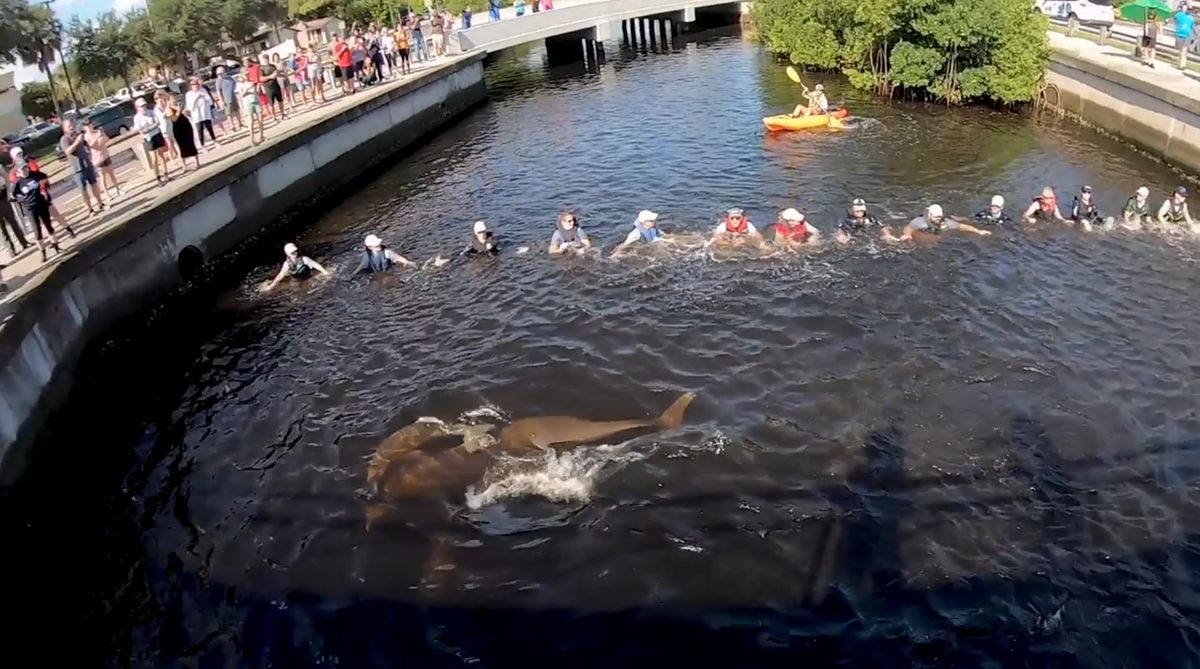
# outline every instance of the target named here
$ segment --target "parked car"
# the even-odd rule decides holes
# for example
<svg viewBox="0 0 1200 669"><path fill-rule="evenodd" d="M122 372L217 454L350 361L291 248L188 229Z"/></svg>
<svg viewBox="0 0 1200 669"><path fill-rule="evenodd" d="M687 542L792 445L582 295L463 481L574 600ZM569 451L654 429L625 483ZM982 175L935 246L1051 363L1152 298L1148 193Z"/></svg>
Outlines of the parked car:
<svg viewBox="0 0 1200 669"><path fill-rule="evenodd" d="M1114 23L1115 17L1111 0L1035 0L1034 9L1048 16L1065 20L1075 27L1080 25L1111 28Z"/></svg>

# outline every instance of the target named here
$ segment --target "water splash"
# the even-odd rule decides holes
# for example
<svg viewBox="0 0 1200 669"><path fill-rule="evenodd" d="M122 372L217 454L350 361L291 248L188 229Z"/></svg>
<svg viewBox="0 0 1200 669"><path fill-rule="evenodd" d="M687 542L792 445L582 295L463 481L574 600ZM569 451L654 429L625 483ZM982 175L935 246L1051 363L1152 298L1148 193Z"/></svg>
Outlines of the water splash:
<svg viewBox="0 0 1200 669"><path fill-rule="evenodd" d="M631 450L626 442L621 444L583 447L561 452L546 450L528 457L502 455L497 463L485 476L478 490L473 485L468 488L465 495L468 508L473 511L509 498L538 497L557 503L586 503L590 501L596 485L603 478L631 463L644 459L647 453Z"/></svg>

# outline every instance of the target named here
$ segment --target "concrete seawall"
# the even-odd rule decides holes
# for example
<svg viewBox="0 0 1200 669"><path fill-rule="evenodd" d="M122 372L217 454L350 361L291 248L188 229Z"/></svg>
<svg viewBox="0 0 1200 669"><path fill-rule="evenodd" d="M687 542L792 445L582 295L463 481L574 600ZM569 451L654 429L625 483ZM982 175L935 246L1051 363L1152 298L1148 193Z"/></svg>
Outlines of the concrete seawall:
<svg viewBox="0 0 1200 669"><path fill-rule="evenodd" d="M1094 45L1074 49L1055 43L1045 81L1051 86L1047 93L1047 102L1129 142L1148 152L1192 173L1200 173L1200 103L1188 90L1197 83L1177 72L1180 86L1165 85L1158 80L1164 75L1147 68L1139 73L1137 63L1119 56L1093 54ZM1160 63L1159 68L1168 67Z"/></svg>
<svg viewBox="0 0 1200 669"><path fill-rule="evenodd" d="M67 395L78 358L86 345L121 320L138 312L185 279L184 275L233 248L290 209L348 182L374 164L415 142L485 100L482 53L438 67L399 85L359 93L360 102L342 113L275 141L154 209L115 226L79 247L75 254L50 268L18 306L0 331L0 482L9 482L23 471L28 447L48 412Z"/></svg>

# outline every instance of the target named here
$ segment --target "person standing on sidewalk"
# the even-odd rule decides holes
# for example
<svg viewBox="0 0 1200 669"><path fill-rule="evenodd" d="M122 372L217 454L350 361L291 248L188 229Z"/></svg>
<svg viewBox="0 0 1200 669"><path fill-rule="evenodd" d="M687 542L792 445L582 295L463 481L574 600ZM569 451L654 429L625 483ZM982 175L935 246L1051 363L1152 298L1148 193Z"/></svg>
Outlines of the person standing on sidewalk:
<svg viewBox="0 0 1200 669"><path fill-rule="evenodd" d="M335 33L333 36L333 43L331 47L331 54L335 61L335 65L339 72L344 95L348 95L353 93L354 80L353 61L349 45L339 36Z"/></svg>
<svg viewBox="0 0 1200 669"><path fill-rule="evenodd" d="M82 198L91 215L95 215L98 210L103 210L105 205L97 182L97 174L83 133L76 131L74 119L65 119L62 123L63 135L60 139L59 144L62 154L66 156L74 172L75 181L82 194ZM89 187L91 196L95 197L96 207L92 206L92 200L89 196Z"/></svg>
<svg viewBox="0 0 1200 669"><path fill-rule="evenodd" d="M420 15L415 12L411 12L412 59L412 62L421 62L428 61L430 57L428 49L422 29L422 19Z"/></svg>
<svg viewBox="0 0 1200 669"><path fill-rule="evenodd" d="M223 113L222 124L223 132L227 134L233 131L240 131L242 127L236 92L236 82L226 74L226 67L217 67L216 74L215 87L217 91L219 106Z"/></svg>
<svg viewBox="0 0 1200 669"><path fill-rule="evenodd" d="M32 169L27 161L21 160L16 163L14 168L18 175L18 180L10 185L9 199L20 205L26 218L33 224L35 237L44 263L47 259L46 247L43 235L43 227L49 237L51 245L56 251L61 253L56 232L51 224L50 203L47 193L48 177L41 171ZM64 226L72 238L76 236L70 226Z"/></svg>
<svg viewBox="0 0 1200 669"><path fill-rule="evenodd" d="M500 0L488 0L489 16L491 22L497 22L501 20L500 9Z"/></svg>
<svg viewBox="0 0 1200 669"><path fill-rule="evenodd" d="M1191 45L1194 39L1195 20L1187 10L1184 4L1174 16L1176 44L1178 51L1178 69L1186 70Z"/></svg>
<svg viewBox="0 0 1200 669"><path fill-rule="evenodd" d="M189 81L189 89L185 96L184 108L191 120L195 136L193 142L198 141L200 148L207 152L217 147L213 126L213 112L214 102L207 90L203 88L198 78L192 77ZM205 131L213 143L213 147L205 147Z"/></svg>
<svg viewBox="0 0 1200 669"><path fill-rule="evenodd" d="M14 203L5 202L0 205L0 233L11 256L15 258L31 246L26 239L20 223L17 218L17 213ZM19 243L20 251L16 250Z"/></svg>
<svg viewBox="0 0 1200 669"><path fill-rule="evenodd" d="M1151 68L1155 68L1156 51L1158 38L1161 33L1162 25L1156 11L1150 10L1147 15L1147 20L1143 27L1142 48L1141 56L1142 58L1142 64Z"/></svg>
<svg viewBox="0 0 1200 669"><path fill-rule="evenodd" d="M113 167L108 145L108 138L104 131L88 120L84 122L84 137L92 156L93 162L99 173L101 183L105 194L110 204L120 195L120 186Z"/></svg>

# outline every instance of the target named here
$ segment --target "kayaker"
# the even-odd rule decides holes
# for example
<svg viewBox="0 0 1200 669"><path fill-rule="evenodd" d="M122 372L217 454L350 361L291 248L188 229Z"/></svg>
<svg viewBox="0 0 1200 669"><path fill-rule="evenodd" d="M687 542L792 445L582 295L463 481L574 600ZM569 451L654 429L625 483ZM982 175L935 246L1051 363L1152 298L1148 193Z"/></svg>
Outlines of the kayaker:
<svg viewBox="0 0 1200 669"><path fill-rule="evenodd" d="M940 204L930 204L922 215L915 218L906 225L900 237L890 237L890 241L907 241L912 240L917 232L932 234L939 234L944 231L953 230L958 230L982 236L990 236L992 232L966 223L946 218Z"/></svg>
<svg viewBox="0 0 1200 669"><path fill-rule="evenodd" d="M639 213L633 229L629 232L624 241L615 248L612 255L617 256L630 246L639 242L654 243L662 240L666 237L657 226L658 213L648 210L644 210Z"/></svg>
<svg viewBox="0 0 1200 669"><path fill-rule="evenodd" d="M1066 222L1057 206L1056 195L1051 187L1045 186L1039 196L1034 199L1023 214L1023 220L1028 223Z"/></svg>
<svg viewBox="0 0 1200 669"><path fill-rule="evenodd" d="M767 230L776 246L796 246L815 243L818 241L820 233L816 228L806 221L805 215L793 208L788 208L779 213L778 221Z"/></svg>
<svg viewBox="0 0 1200 669"><path fill-rule="evenodd" d="M1188 190L1180 185L1168 199L1164 201L1158 212L1158 219L1160 223L1167 225L1178 225L1186 223L1190 227L1194 227L1194 223L1190 216L1187 205Z"/></svg>
<svg viewBox="0 0 1200 669"><path fill-rule="evenodd" d="M885 232L884 227L874 216L869 213L864 200L856 197L847 211L846 219L839 223L836 238L841 243L848 242L852 237L876 231L881 235Z"/></svg>
<svg viewBox="0 0 1200 669"><path fill-rule="evenodd" d="M730 208L725 214L722 220L713 230L711 238L705 245L708 246L720 241L725 242L752 240L760 244L762 243L762 238L757 229L749 220L741 208Z"/></svg>
<svg viewBox="0 0 1200 669"><path fill-rule="evenodd" d="M550 254L557 255L570 251L581 253L592 247L588 237L578 226L578 219L571 212L562 212L556 222L556 229L551 238L549 249Z"/></svg>
<svg viewBox="0 0 1200 669"><path fill-rule="evenodd" d="M1133 230L1138 230L1144 225L1152 223L1153 219L1148 201L1150 192L1147 187L1141 186L1136 191L1134 196L1128 198L1122 212L1123 227Z"/></svg>
<svg viewBox="0 0 1200 669"><path fill-rule="evenodd" d="M817 84L812 91L805 92L804 95L808 100L808 104L798 104L791 115L793 117L809 116L815 113L825 114L829 114L829 105L828 100L824 92L823 84Z"/></svg>
<svg viewBox="0 0 1200 669"><path fill-rule="evenodd" d="M499 255L501 249L500 244L485 222L481 220L474 223L470 240L467 246L460 252L458 256L485 256L490 257Z"/></svg>
<svg viewBox="0 0 1200 669"><path fill-rule="evenodd" d="M299 280L310 278L314 272L324 275L331 274L324 267L307 256L300 255L298 248L295 244L289 242L284 246L285 260L278 275L263 287L264 292L272 290L284 279L288 277Z"/></svg>
<svg viewBox="0 0 1200 669"><path fill-rule="evenodd" d="M399 254L384 246L380 238L372 233L365 237L362 257L359 265L353 274L357 274L362 272L369 273L383 272L391 268L393 264L400 264L407 267L414 267L415 264Z"/></svg>
<svg viewBox="0 0 1200 669"><path fill-rule="evenodd" d="M1072 222L1079 223L1085 231L1091 232L1094 227L1111 227L1112 219L1105 220L1094 201L1091 186L1084 185L1073 200L1070 218Z"/></svg>
<svg viewBox="0 0 1200 669"><path fill-rule="evenodd" d="M974 214L974 221L979 224L1002 227L1011 223L1013 219L1004 211L1005 201L1002 195L997 194L992 196L989 207Z"/></svg>

